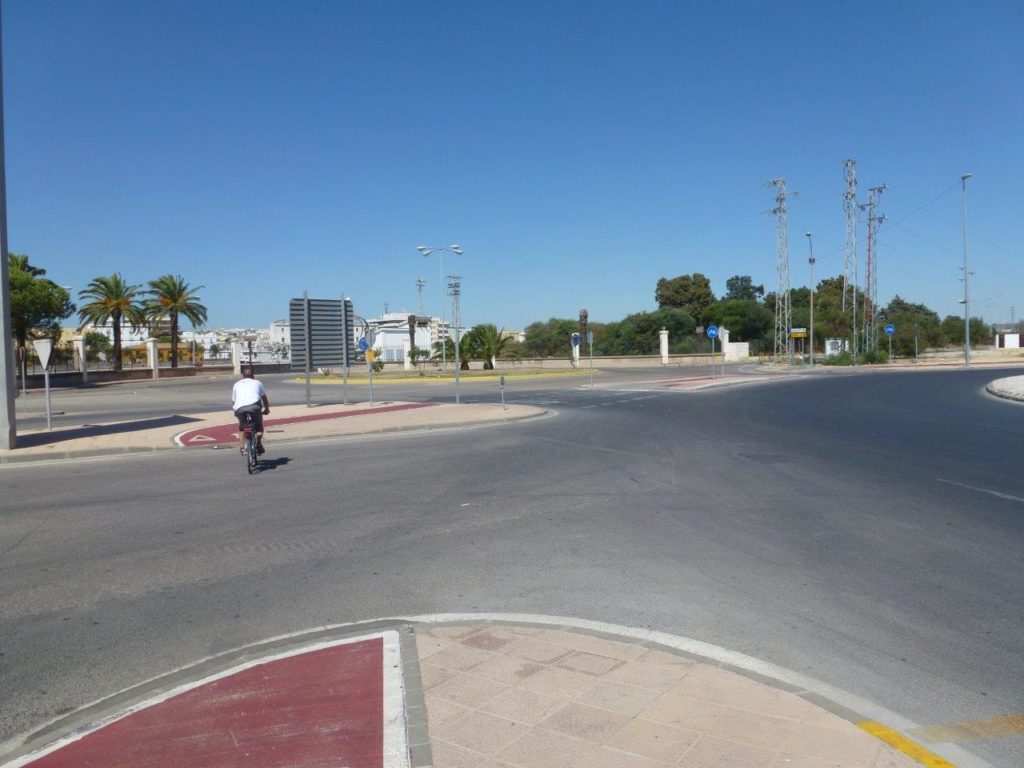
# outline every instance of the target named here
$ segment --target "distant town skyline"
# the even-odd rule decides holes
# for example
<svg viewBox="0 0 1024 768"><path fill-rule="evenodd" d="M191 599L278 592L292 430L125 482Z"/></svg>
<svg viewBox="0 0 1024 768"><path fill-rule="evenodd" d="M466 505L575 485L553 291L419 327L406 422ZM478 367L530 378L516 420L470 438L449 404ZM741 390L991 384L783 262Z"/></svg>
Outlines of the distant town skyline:
<svg viewBox="0 0 1024 768"><path fill-rule="evenodd" d="M730 275L746 275L774 291L776 249L771 178L783 175L796 194L789 207L791 286L809 284L805 231L814 232L817 280L842 273L842 161L856 158L861 192L885 182L878 256L880 303L897 295L945 314L962 314L962 173L974 173L968 184L968 237L972 314L996 324L1024 314L1024 262L1018 228L1024 108L1019 97L1024 7L1011 1L948 7L866 2L852 15L839 6L590 2L491 5L236 1L145 3L8 0L3 7L5 118L10 251L25 254L76 295L93 277L117 271L136 284L170 271L199 286L211 327L256 327L286 316L289 297L351 295L359 315L418 310L417 279L422 278L425 312L441 315L441 277L438 256L421 257L416 246L462 245L464 255L444 254L444 273L462 275L462 323L514 328L588 309L594 323L653 308L656 280L701 271L720 297ZM864 231L861 227L859 260L863 280Z"/></svg>

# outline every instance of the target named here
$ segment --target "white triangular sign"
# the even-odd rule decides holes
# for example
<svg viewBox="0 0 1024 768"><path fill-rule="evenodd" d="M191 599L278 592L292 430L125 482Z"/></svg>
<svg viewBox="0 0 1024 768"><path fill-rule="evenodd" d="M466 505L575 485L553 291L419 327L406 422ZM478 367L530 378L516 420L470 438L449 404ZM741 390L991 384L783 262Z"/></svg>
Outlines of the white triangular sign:
<svg viewBox="0 0 1024 768"><path fill-rule="evenodd" d="M191 437L187 439L188 443L207 442L216 440L214 439L216 438L201 434L200 434Z"/></svg>
<svg viewBox="0 0 1024 768"><path fill-rule="evenodd" d="M45 369L48 365L52 349L52 339L35 339L33 343L36 353L40 361L41 366Z"/></svg>

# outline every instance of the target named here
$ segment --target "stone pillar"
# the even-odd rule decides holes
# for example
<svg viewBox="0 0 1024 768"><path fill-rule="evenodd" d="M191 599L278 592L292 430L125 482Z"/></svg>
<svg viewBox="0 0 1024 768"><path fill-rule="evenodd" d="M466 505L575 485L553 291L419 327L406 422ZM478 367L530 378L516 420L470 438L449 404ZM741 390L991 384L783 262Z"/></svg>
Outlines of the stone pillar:
<svg viewBox="0 0 1024 768"><path fill-rule="evenodd" d="M231 354L234 373L237 377L241 375L242 352L242 343L236 339L231 342Z"/></svg>
<svg viewBox="0 0 1024 768"><path fill-rule="evenodd" d="M669 332L664 328L659 331L660 341L660 352L662 365L667 365L669 361Z"/></svg>
<svg viewBox="0 0 1024 768"><path fill-rule="evenodd" d="M87 383L87 358L85 337L74 337L72 340L74 352L79 372L81 373L82 383Z"/></svg>
<svg viewBox="0 0 1024 768"><path fill-rule="evenodd" d="M412 345L409 338L403 338L403 350L404 370L409 371L415 369L411 357Z"/></svg>
<svg viewBox="0 0 1024 768"><path fill-rule="evenodd" d="M148 364L152 371L152 378L159 378L159 364L158 339L146 339L147 359Z"/></svg>

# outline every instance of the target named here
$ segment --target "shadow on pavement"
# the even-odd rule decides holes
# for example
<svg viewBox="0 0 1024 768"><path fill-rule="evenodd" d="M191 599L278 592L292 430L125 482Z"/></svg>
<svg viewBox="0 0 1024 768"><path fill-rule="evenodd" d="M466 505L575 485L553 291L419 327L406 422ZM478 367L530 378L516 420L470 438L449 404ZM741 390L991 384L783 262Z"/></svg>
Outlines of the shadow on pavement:
<svg viewBox="0 0 1024 768"><path fill-rule="evenodd" d="M106 425L86 425L70 429L63 429L59 431L41 432L17 435L17 444L18 448L48 445L81 438L96 437L193 423L202 420L195 418L175 415Z"/></svg>
<svg viewBox="0 0 1024 768"><path fill-rule="evenodd" d="M290 463L290 457L280 457L282 458L270 459L261 459L258 468L260 472L268 470L273 470L280 466L284 466Z"/></svg>

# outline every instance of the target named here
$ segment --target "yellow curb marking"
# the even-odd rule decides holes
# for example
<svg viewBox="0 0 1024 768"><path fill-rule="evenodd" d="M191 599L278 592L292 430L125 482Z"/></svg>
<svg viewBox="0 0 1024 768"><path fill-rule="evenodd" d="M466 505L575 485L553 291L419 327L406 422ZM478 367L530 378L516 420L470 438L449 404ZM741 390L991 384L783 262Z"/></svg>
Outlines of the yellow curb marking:
<svg viewBox="0 0 1024 768"><path fill-rule="evenodd" d="M940 725L922 727L911 730L915 735L932 742L955 742L973 740L997 739L1024 733L1024 713L1016 714L981 720L949 723Z"/></svg>
<svg viewBox="0 0 1024 768"><path fill-rule="evenodd" d="M375 378L375 384L406 383L447 384L454 382L454 377L425 376L423 377ZM591 373L590 369L572 371L535 373L515 373L503 374L505 378L514 379L529 379L585 376ZM501 378L502 374L487 374L483 375L463 376L463 382L495 381ZM335 385L343 382L343 378L335 377L311 376L310 384L330 384ZM366 384L366 377L349 377L349 383ZM305 384L305 377L298 377L292 382ZM593 373L601 373L596 368Z"/></svg>
<svg viewBox="0 0 1024 768"><path fill-rule="evenodd" d="M882 741L928 768L957 768L954 764L928 750L916 742L908 738L877 721L863 721L856 723L857 727Z"/></svg>

